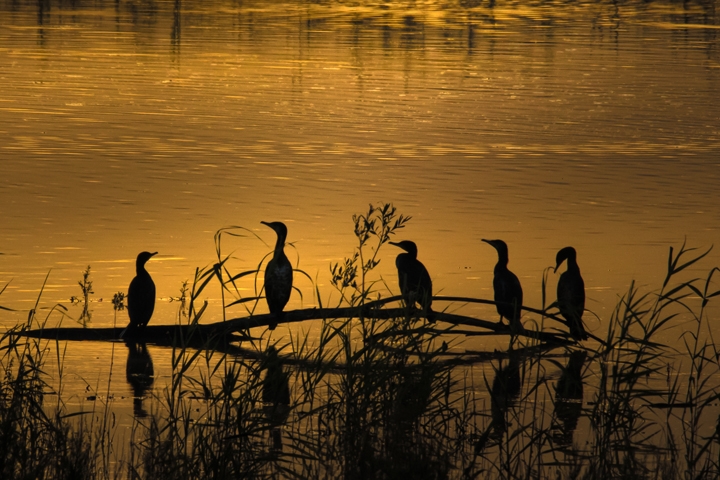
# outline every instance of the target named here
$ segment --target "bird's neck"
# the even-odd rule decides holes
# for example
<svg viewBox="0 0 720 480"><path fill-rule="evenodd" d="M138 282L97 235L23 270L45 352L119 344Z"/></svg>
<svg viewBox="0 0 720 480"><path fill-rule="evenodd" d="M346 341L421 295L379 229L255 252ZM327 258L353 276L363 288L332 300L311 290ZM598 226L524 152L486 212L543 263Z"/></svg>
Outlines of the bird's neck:
<svg viewBox="0 0 720 480"><path fill-rule="evenodd" d="M398 256L401 256L408 259L409 260L415 260L417 259L417 255L416 253L414 254L411 252L405 252L407 253L402 253Z"/></svg>
<svg viewBox="0 0 720 480"><path fill-rule="evenodd" d="M140 275L147 274L147 272L145 269L144 264L137 263L136 266L136 275Z"/></svg>
<svg viewBox="0 0 720 480"><path fill-rule="evenodd" d="M507 255L499 255L498 260L495 267L496 270L506 270L509 262L509 259Z"/></svg>
<svg viewBox="0 0 720 480"><path fill-rule="evenodd" d="M280 255L284 253L283 251L285 242L285 237L283 236L278 235L274 251L276 255Z"/></svg>
<svg viewBox="0 0 720 480"><path fill-rule="evenodd" d="M575 258L568 258L567 261L567 271L579 273L580 270Z"/></svg>

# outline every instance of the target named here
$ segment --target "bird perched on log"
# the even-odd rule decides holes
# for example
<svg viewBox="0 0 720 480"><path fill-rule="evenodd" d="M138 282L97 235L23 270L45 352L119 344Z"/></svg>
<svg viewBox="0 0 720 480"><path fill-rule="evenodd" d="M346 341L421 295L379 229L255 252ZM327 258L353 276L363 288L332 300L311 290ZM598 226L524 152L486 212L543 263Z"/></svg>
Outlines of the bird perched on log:
<svg viewBox="0 0 720 480"><path fill-rule="evenodd" d="M145 251L138 254L136 261L136 275L131 282L128 289L127 308L130 321L128 329L135 330L145 327L151 319L154 310L156 291L155 285L150 275L145 268L145 265L149 259L158 253Z"/></svg>
<svg viewBox="0 0 720 480"><path fill-rule="evenodd" d="M493 240L482 239L482 241L487 243L496 249L498 256L498 261L494 268L493 289L494 287L494 298L497 310L500 315L500 324L505 317L509 322L513 330L523 329L520 321L523 298L523 291L519 280L517 276L507 268L509 257L507 244L502 240L497 239Z"/></svg>
<svg viewBox="0 0 720 480"><path fill-rule="evenodd" d="M418 302L430 322L434 321L434 315L431 307L432 303L432 282L429 274L426 268L417 258L417 247L414 242L405 240L398 242L388 242L408 252L399 254L396 259L396 266L398 270L399 282L400 290L407 307L412 308Z"/></svg>
<svg viewBox="0 0 720 480"><path fill-rule="evenodd" d="M558 252L556 256L556 262L555 273L564 261L567 261L567 269L560 277L557 287L557 303L561 314L566 320L572 337L576 340L586 340L588 336L583 325L582 318L584 310L585 298L584 282L579 269L576 259L576 250L572 247L565 247Z"/></svg>
<svg viewBox="0 0 720 480"><path fill-rule="evenodd" d="M277 239L272 259L268 263L265 272L264 285L266 298L270 312L274 316L269 325L270 330L274 330L282 317L283 310L289 299L292 290L293 274L292 266L284 252L284 247L287 234L287 228L283 222L263 222L261 223L273 229L277 235Z"/></svg>

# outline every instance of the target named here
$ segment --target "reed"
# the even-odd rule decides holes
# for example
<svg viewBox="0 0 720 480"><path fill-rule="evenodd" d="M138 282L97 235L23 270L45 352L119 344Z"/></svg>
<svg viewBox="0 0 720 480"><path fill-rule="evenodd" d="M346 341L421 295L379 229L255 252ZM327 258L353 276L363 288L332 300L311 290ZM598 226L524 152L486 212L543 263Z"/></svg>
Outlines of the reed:
<svg viewBox="0 0 720 480"><path fill-rule="evenodd" d="M667 274L658 290L643 292L632 283L607 321L604 339L583 344L547 344L531 336L511 338L507 352L473 352L462 349L463 330L430 323L416 312L402 309L397 317L382 320L357 308L357 317L322 318L313 334L297 329L281 338L247 331L244 343L222 351L192 342L193 331L174 340L169 381L154 392L149 415L136 417L127 443L121 443L107 400L85 414L69 414L61 399L63 379L61 348L21 336L23 325L0 337L0 361L4 376L0 385L0 475L4 478L381 478L586 478L716 478L720 473L718 398L719 358L710 323L709 307L720 292L713 287L717 267L698 277L706 253L682 246L679 250L670 249ZM320 306L385 308L373 302L389 290L376 270L384 244L411 219L398 214L391 205L373 206L353 219L357 243L348 257L329 267L334 293L324 298L313 283L314 301ZM252 297L240 297L240 282L251 279L257 285L257 269L233 271L234 256L221 252L221 238L245 231L233 226L216 234L217 263L197 271L192 281L182 288L179 320L197 326L208 308L202 293L212 284L224 291L224 309L241 307L252 313L262 292L257 286ZM51 378L43 369L49 349L58 352L59 371ZM661 340L671 334L682 339L682 349L672 349ZM56 387L58 402L50 406L46 393ZM64 306L50 308L49 315L64 315ZM37 307L31 311L29 323L37 323ZM545 316L545 308L528 310Z"/></svg>
<svg viewBox="0 0 720 480"><path fill-rule="evenodd" d="M39 318L39 304L44 284L35 306L30 310L26 325L20 325L3 333L0 337L0 365L2 372L0 383L0 477L18 479L51 478L84 479L113 477L119 472L113 471L107 461L108 443L112 441L108 422L109 410L84 414L69 413L62 399L63 373L63 354L59 345L49 348L50 340L28 339L21 335L24 330L34 325L44 326L52 315L59 314L64 316L67 309L59 304L50 308L44 318ZM49 360L45 357L53 349L57 354L58 371L51 377L44 369ZM47 399L54 397L58 398L55 404ZM96 418L102 421L98 424L94 422Z"/></svg>

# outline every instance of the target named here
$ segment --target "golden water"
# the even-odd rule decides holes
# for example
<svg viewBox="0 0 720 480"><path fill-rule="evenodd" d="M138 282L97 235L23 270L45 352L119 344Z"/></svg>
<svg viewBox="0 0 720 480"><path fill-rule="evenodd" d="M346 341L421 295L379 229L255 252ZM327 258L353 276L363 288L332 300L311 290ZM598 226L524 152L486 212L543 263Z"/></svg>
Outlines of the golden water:
<svg viewBox="0 0 720 480"><path fill-rule="evenodd" d="M588 290L587 328L602 335L603 323L632 280L654 289L662 283L668 248L684 242L705 249L717 241L720 224L720 60L717 2L575 2L513 2L431 1L399 2L205 1L31 2L0 0L0 283L10 282L0 301L17 312L0 311L0 326L9 327L26 319L50 270L40 306L62 303L70 308L61 325L72 327L82 308L68 305L88 264L93 282L92 327L113 325L112 294L128 289L138 251L160 251L147 266L156 282L160 299L152 323L175 323L180 284L216 260L212 234L226 225L242 225L261 237L226 239L222 249L234 255L235 272L256 268L275 238L259 221L283 220L289 227L290 257L316 281L326 302L338 299L329 283L329 265L351 254L355 245L351 217L373 203L390 202L413 219L399 237L414 240L440 294L490 298L495 253L481 238L503 238L510 247L510 268L522 279L527 305L539 307L542 274L561 246L574 245ZM109 346L90 344L68 349L68 370L92 383L100 364L108 368ZM394 248L384 247L377 273L395 290ZM314 305L311 282L299 279L304 298L294 293L288 308ZM219 288L206 291L211 306L203 321L220 321ZM711 252L701 274L720 263L720 252ZM497 314L489 308L470 312L494 320ZM253 295L253 281L242 284L244 295ZM473 339L472 348L493 347Z"/></svg>

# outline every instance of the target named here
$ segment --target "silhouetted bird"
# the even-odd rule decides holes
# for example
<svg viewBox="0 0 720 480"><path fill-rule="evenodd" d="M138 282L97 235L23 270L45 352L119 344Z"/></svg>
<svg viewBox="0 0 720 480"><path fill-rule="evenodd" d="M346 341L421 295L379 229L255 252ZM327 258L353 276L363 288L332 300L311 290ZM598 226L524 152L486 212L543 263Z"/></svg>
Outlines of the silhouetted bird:
<svg viewBox="0 0 720 480"><path fill-rule="evenodd" d="M432 303L432 282L429 274L426 268L417 258L417 247L414 242L405 240L400 242L388 242L408 252L399 254L396 259L396 266L398 270L399 284L402 296L408 308L412 308L417 302L426 314L429 321L434 321L434 315L431 307Z"/></svg>
<svg viewBox="0 0 720 480"><path fill-rule="evenodd" d="M284 247L287 234L287 227L281 222L263 222L261 223L273 229L277 235L277 240L274 251L273 257L268 263L265 272L264 284L265 290L265 294L269 309L274 318L269 325L270 330L274 330L281 319L283 310L289 299L292 290L293 274L292 265L284 253Z"/></svg>
<svg viewBox="0 0 720 480"><path fill-rule="evenodd" d="M499 322L502 323L502 318L506 318L513 329L523 328L520 321L523 298L523 291L518 277L506 267L509 261L508 248L505 242L501 240L491 240L483 239L482 241L487 243L494 247L498 254L498 261L494 268L493 289L494 287L494 298L497 310L501 317Z"/></svg>
<svg viewBox="0 0 720 480"><path fill-rule="evenodd" d="M136 275L131 282L128 289L127 306L130 323L128 328L135 329L145 327L151 319L154 309L156 292L155 285L150 275L145 269L145 265L148 260L159 252L150 253L145 251L138 254L136 261Z"/></svg>
<svg viewBox="0 0 720 480"><path fill-rule="evenodd" d="M560 312L567 322L572 337L577 340L586 340L588 337L583 325L582 318L584 310L585 298L584 282L581 275L576 259L576 250L572 247L566 247L557 252L555 272L566 259L567 261L567 269L560 277L557 287L557 301Z"/></svg>

